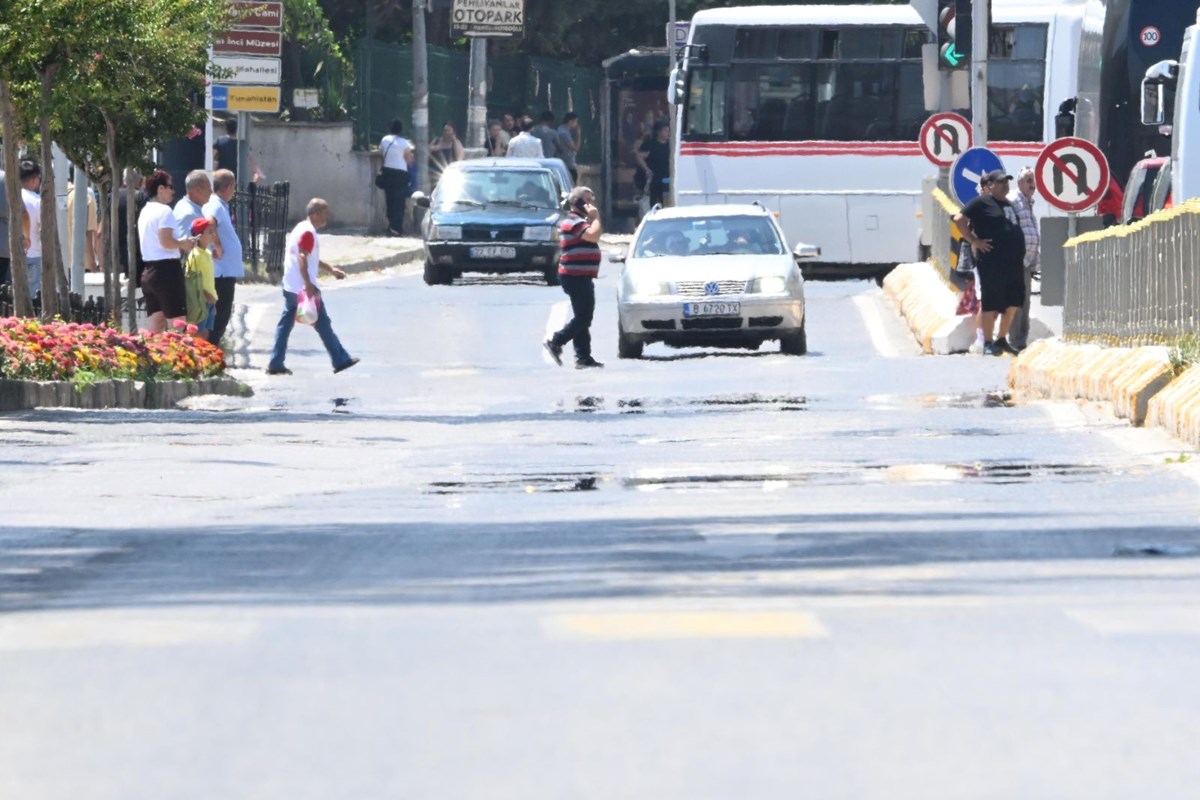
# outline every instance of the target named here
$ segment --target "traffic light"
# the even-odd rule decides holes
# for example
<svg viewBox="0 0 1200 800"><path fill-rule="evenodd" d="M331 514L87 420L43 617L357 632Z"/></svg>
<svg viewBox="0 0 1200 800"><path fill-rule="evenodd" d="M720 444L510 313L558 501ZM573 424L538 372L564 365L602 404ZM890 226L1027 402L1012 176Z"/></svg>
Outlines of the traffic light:
<svg viewBox="0 0 1200 800"><path fill-rule="evenodd" d="M938 42L938 59L939 69L945 71L966 69L969 65L971 50L972 24L972 0L938 0Z"/></svg>

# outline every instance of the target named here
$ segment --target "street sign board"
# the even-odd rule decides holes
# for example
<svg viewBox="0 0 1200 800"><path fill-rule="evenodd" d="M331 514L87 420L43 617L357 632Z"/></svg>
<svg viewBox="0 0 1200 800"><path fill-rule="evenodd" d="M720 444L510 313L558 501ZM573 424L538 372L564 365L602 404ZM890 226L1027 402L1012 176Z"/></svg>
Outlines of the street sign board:
<svg viewBox="0 0 1200 800"><path fill-rule="evenodd" d="M452 32L472 36L507 36L523 34L524 22L524 0L453 0L451 11L451 24Z"/></svg>
<svg viewBox="0 0 1200 800"><path fill-rule="evenodd" d="M1086 140L1075 137L1064 137L1048 144L1039 157L1034 168L1036 186L1047 202L1064 211L1077 212L1090 208L1100 200L1108 189L1110 181L1110 173L1107 159L1097 146Z"/></svg>
<svg viewBox="0 0 1200 800"><path fill-rule="evenodd" d="M235 25L244 27L248 26L281 29L283 21L283 2L268 2L256 0L232 0L229 5L232 17Z"/></svg>
<svg viewBox="0 0 1200 800"><path fill-rule="evenodd" d="M216 37L213 44L213 53L220 55L242 55L276 57L281 55L282 36L280 31L246 30L235 28Z"/></svg>
<svg viewBox="0 0 1200 800"><path fill-rule="evenodd" d="M211 87L212 110L277 113L280 109L281 94L279 86L231 86L215 84Z"/></svg>
<svg viewBox="0 0 1200 800"><path fill-rule="evenodd" d="M213 65L230 73L219 78L220 82L226 84L279 84L281 73L281 60L277 58L264 58L225 56L214 56L212 60Z"/></svg>
<svg viewBox="0 0 1200 800"><path fill-rule="evenodd" d="M980 194L979 180L982 175L993 170L1004 168L1001 159L992 151L983 147L973 147L966 150L956 158L950 169L949 180L951 190L960 204L965 205Z"/></svg>
<svg viewBox="0 0 1200 800"><path fill-rule="evenodd" d="M973 133L971 123L961 115L947 112L932 115L922 126L919 138L921 150L928 160L940 167L950 167L956 158L973 145Z"/></svg>
<svg viewBox="0 0 1200 800"><path fill-rule="evenodd" d="M666 40L668 48L674 47L676 50L686 46L690 28L690 22L676 20L673 32L670 22L666 26Z"/></svg>

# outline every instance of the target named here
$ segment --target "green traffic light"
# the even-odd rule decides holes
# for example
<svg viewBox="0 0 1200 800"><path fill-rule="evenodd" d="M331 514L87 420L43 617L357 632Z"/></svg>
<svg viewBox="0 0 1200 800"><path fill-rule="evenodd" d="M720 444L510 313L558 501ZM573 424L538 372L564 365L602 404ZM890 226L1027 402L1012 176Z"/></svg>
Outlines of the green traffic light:
<svg viewBox="0 0 1200 800"><path fill-rule="evenodd" d="M959 67L962 61L962 56L957 50L954 43L948 43L942 48L941 55L944 62L951 67Z"/></svg>

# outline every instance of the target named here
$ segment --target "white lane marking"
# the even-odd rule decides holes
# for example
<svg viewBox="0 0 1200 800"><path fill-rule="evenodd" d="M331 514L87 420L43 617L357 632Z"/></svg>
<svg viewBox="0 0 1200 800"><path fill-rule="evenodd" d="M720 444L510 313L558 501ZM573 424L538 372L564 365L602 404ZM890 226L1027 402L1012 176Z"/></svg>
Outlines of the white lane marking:
<svg viewBox="0 0 1200 800"><path fill-rule="evenodd" d="M892 341L885 330L877 297L865 295L856 295L852 298L863 320L870 338L878 354L886 358L898 358L900 354L899 350Z"/></svg>
<svg viewBox="0 0 1200 800"><path fill-rule="evenodd" d="M585 613L557 615L543 619L544 631L553 638L615 640L711 639L722 638L823 638L829 633L813 614L795 611L727 612L705 611L685 612L623 612Z"/></svg>
<svg viewBox="0 0 1200 800"><path fill-rule="evenodd" d="M247 621L188 619L175 618L153 613L106 612L22 613L0 618L0 651L58 650L113 646L146 648L240 643L249 640L257 630L257 624Z"/></svg>
<svg viewBox="0 0 1200 800"><path fill-rule="evenodd" d="M1200 606L1146 606L1138 607L1078 609L1066 609L1064 613L1070 619L1104 636L1152 635L1169 635L1200 636Z"/></svg>

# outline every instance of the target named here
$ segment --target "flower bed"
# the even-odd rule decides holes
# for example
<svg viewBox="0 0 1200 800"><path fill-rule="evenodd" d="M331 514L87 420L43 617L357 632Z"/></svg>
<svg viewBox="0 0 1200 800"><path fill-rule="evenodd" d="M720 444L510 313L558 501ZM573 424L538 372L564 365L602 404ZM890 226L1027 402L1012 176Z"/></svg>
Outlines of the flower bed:
<svg viewBox="0 0 1200 800"><path fill-rule="evenodd" d="M0 378L43 381L73 381L79 385L109 379L148 381L191 380L219 376L225 369L224 354L220 349L194 334L198 331L194 325L182 326L173 332L126 334L104 326L59 322L44 323L31 319L10 317L0 319Z"/></svg>

